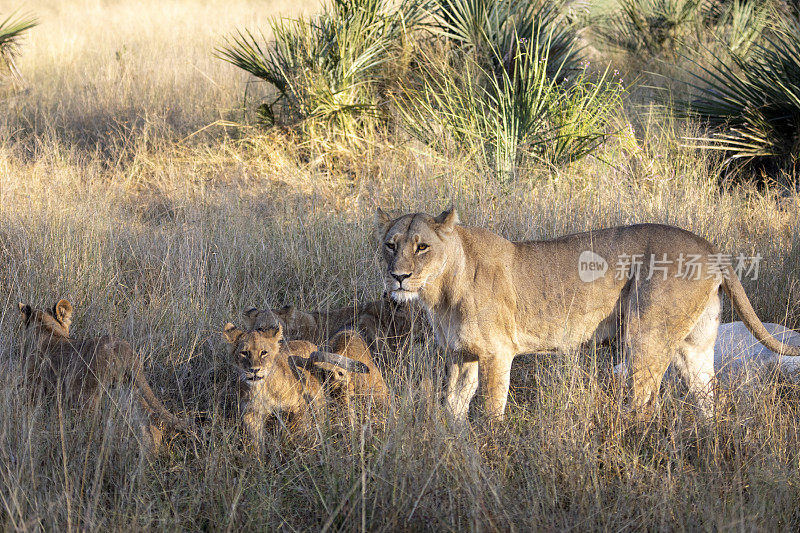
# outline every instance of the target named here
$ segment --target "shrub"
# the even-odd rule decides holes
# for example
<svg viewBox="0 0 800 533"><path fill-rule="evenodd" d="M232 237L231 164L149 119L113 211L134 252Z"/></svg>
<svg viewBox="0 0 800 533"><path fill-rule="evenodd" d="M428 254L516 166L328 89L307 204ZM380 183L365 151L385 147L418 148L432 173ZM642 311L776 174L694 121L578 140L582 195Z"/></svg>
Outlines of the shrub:
<svg viewBox="0 0 800 533"><path fill-rule="evenodd" d="M275 42L268 45L262 34L258 37L249 31L241 32L228 38L225 46L217 49L218 56L273 86L277 90L278 99L260 108L262 117L269 123L278 118L290 123L302 122L307 129L322 125L350 136L379 112L378 92L380 67L391 59L393 50L404 40L406 27L415 23L424 13L416 0L405 0L396 6L385 0L335 0L320 15L309 20L274 19L270 23Z"/></svg>
<svg viewBox="0 0 800 533"><path fill-rule="evenodd" d="M554 66L549 57L550 44L537 27L533 42L545 45L540 47L518 38L510 49L511 53L492 48L491 52L500 69L489 69L474 58L456 54L443 64L429 61L423 71L421 87L406 90L397 103L408 130L417 139L440 151L460 150L477 159L503 181L514 179L525 160L531 159L548 164L565 164L581 158L593 150L608 134L608 120L613 110L620 108L621 84L611 82L607 73L592 81L584 69L572 79L562 79L563 63Z"/></svg>
<svg viewBox="0 0 800 533"><path fill-rule="evenodd" d="M794 163L800 153L800 54L800 24L797 18L773 19L769 27L770 33L751 46L746 55L729 48L726 56L706 67L696 62L696 72L689 72L690 78L686 83L696 92L694 97L677 102L677 109L685 115L698 118L713 128L707 137L694 139L700 147L727 152L730 161L770 160L779 164Z"/></svg>
<svg viewBox="0 0 800 533"><path fill-rule="evenodd" d="M535 43L537 52L541 55L545 46L550 78L557 71L565 72L577 69L580 59L577 53L577 31L564 15L565 0L550 1L546 0L433 0L433 10L436 21L433 26L435 33L448 39L460 46L475 52L475 57L480 61L491 62L497 57L506 58L514 53L516 41Z"/></svg>
<svg viewBox="0 0 800 533"><path fill-rule="evenodd" d="M13 13L0 23L0 62L8 69L12 76L18 79L20 77L14 61L19 52L19 45L26 32L38 24L38 20L34 17L30 16L19 17L15 19Z"/></svg>

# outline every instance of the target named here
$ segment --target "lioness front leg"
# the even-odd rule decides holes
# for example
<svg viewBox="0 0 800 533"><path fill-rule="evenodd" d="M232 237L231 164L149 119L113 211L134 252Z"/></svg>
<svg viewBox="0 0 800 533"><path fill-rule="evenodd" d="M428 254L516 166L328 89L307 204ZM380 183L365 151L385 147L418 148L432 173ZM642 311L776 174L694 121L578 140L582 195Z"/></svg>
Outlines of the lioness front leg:
<svg viewBox="0 0 800 533"><path fill-rule="evenodd" d="M513 355L503 355L482 358L479 360L480 374L480 379L483 384L485 392L485 406L486 416L493 419L499 420L503 420L510 386L510 374Z"/></svg>
<svg viewBox="0 0 800 533"><path fill-rule="evenodd" d="M470 403L477 390L479 382L479 364L476 357L469 355L454 354L456 361L452 362L448 369L448 379L446 400L448 409L454 420L458 422L466 422Z"/></svg>

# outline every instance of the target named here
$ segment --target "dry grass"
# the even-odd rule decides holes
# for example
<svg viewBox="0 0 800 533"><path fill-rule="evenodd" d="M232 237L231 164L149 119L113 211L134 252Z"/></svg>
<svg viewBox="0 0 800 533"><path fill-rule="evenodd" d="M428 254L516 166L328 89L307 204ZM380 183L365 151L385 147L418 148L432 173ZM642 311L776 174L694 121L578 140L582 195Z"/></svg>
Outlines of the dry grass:
<svg viewBox="0 0 800 533"><path fill-rule="evenodd" d="M799 326L800 197L777 190L716 188L717 161L677 145L680 129L644 114L637 117L638 140L622 137L578 165L557 171L528 170L518 183L503 187L485 182L467 161L437 159L407 144L343 157L335 168L296 149L294 139L214 126L189 137L208 124L237 117L246 79L210 54L222 34L236 27L259 25L278 9L258 2L185 2L159 3L28 3L41 19L18 65L29 87L8 97L0 129L0 276L4 299L0 320L0 528L5 529L167 529L406 530L677 529L796 530L800 524L800 401L792 386L769 380L756 393L734 394L719 421L697 424L680 391L665 391L661 415L648 428L623 423L606 378L613 354L601 349L570 356L521 357L515 369L508 422L486 430L476 408L470 432L449 428L439 404L442 355L431 345L395 354L384 372L395 397L387 422L353 430L323 426L324 440L296 441L273 435L261 460L245 454L230 400L230 372L219 330L247 306L295 303L307 307L338 305L380 294L377 254L370 237L374 206L435 211L455 200L464 221L492 228L511 238L542 238L590 228L641 221L673 223L704 235L727 251L763 254L761 278L745 285L762 320ZM127 339L146 359L147 376L172 410L206 417L202 441L196 444L178 435L153 462L144 457L114 403L105 401L99 414L89 416L23 400L16 301L48 305L64 296L77 305L73 330L83 335L113 333Z"/></svg>

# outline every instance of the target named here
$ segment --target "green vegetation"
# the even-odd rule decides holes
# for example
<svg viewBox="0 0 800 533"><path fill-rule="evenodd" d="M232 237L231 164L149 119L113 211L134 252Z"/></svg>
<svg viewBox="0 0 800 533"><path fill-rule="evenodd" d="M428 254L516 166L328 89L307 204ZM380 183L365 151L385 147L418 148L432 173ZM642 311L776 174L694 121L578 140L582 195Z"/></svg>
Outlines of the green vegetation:
<svg viewBox="0 0 800 533"><path fill-rule="evenodd" d="M772 20L767 34L749 48L745 55L731 46L722 58L707 65L697 64L697 69L690 73L689 85L696 90L696 97L678 102L678 110L704 121L713 128L712 135L698 139L703 147L725 152L731 160L751 161L769 159L788 168L794 167L800 154L800 20L787 17Z"/></svg>
<svg viewBox="0 0 800 533"><path fill-rule="evenodd" d="M20 43L27 31L34 27L38 24L38 20L32 16L18 16L12 14L0 22L0 61L10 72L12 76L19 77L14 60L19 52L19 47Z"/></svg>

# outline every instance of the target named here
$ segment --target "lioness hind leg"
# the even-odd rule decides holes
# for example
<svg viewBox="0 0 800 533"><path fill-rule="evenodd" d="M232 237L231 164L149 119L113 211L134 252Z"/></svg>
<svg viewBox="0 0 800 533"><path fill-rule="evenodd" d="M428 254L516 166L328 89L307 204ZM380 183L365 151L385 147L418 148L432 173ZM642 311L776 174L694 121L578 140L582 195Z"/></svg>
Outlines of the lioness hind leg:
<svg viewBox="0 0 800 533"><path fill-rule="evenodd" d="M448 409L454 420L458 422L465 422L467 418L470 403L477 390L479 382L479 367L477 359L468 361L463 360L451 363L448 369L448 379L446 400Z"/></svg>
<svg viewBox="0 0 800 533"><path fill-rule="evenodd" d="M672 358L673 350L656 335L648 334L639 334L627 341L630 362L632 386L632 396L629 408L633 411L638 419L645 419L649 417L651 409L655 406L662 379Z"/></svg>
<svg viewBox="0 0 800 533"><path fill-rule="evenodd" d="M625 320L625 344L633 390L629 409L633 411L638 419L648 419L650 409L655 406L663 377L674 356L677 345L686 333L674 338L674 312L654 303L660 301L655 287L644 284L631 293Z"/></svg>
<svg viewBox="0 0 800 533"><path fill-rule="evenodd" d="M709 416L713 415L714 403L714 347L719 327L721 306L719 295L715 293L710 299L703 312L692 331L679 345L676 365L686 380L690 393L695 399L704 415Z"/></svg>

